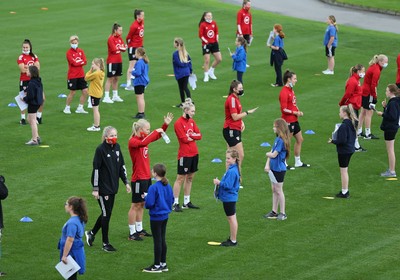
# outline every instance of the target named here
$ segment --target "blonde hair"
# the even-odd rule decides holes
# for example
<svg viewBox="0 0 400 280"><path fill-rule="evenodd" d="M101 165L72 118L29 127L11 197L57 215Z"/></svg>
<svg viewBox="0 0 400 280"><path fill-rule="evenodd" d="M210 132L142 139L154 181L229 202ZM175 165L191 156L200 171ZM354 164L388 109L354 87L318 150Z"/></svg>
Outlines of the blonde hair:
<svg viewBox="0 0 400 280"><path fill-rule="evenodd" d="M345 112L351 121L355 129L357 129L356 126L356 121L358 121L357 117L353 108L352 104L347 104L349 105L344 105L340 107L340 110L343 112Z"/></svg>
<svg viewBox="0 0 400 280"><path fill-rule="evenodd" d="M290 152L290 146L291 142L290 133L287 123L284 119L280 118L276 119L275 118L274 124L276 128L276 132L277 136L281 138L283 140L286 152L286 160L289 156Z"/></svg>
<svg viewBox="0 0 400 280"><path fill-rule="evenodd" d="M229 148L226 152L226 154L228 154L234 159L235 159L238 169L239 175L239 180L240 184L242 182L241 175L241 170L239 162L240 161L239 158L239 153L236 149L232 148Z"/></svg>
<svg viewBox="0 0 400 280"><path fill-rule="evenodd" d="M193 103L191 98L186 98L184 102L182 104L182 110L184 111L190 108L195 106L194 103Z"/></svg>
<svg viewBox="0 0 400 280"><path fill-rule="evenodd" d="M387 56L383 54L378 54L380 55L374 55L374 57L372 59L369 63L369 65L372 65L384 60L387 60L388 58Z"/></svg>
<svg viewBox="0 0 400 280"><path fill-rule="evenodd" d="M117 135L117 133L118 133L116 128L115 128L112 126L108 126L104 128L102 135L102 143L108 135L109 135L112 130L115 130Z"/></svg>
<svg viewBox="0 0 400 280"><path fill-rule="evenodd" d="M133 123L132 128L132 132L131 137L136 136L140 136L140 130L146 125L150 125L150 123L145 119L139 119L138 121Z"/></svg>
<svg viewBox="0 0 400 280"><path fill-rule="evenodd" d="M144 48L140 47L138 48L137 48L135 52L137 52L137 54L143 58L144 62L149 63L150 61L146 54L146 50Z"/></svg>
<svg viewBox="0 0 400 280"><path fill-rule="evenodd" d="M189 55L186 49L184 42L182 38L175 38L174 40L174 44L177 46L180 62L184 63L188 63L189 61L188 55L189 57Z"/></svg>
<svg viewBox="0 0 400 280"><path fill-rule="evenodd" d="M70 37L69 42L74 41L72 40L77 40L79 43L79 37L77 35L73 35L71 36Z"/></svg>
<svg viewBox="0 0 400 280"><path fill-rule="evenodd" d="M105 68L104 67L104 59L102 58L94 58L93 61L94 64L98 65L100 69L104 72Z"/></svg>
<svg viewBox="0 0 400 280"><path fill-rule="evenodd" d="M334 26L337 32L338 30L339 32L339 29L337 25L335 16L334 15L330 15L328 18L332 23Z"/></svg>

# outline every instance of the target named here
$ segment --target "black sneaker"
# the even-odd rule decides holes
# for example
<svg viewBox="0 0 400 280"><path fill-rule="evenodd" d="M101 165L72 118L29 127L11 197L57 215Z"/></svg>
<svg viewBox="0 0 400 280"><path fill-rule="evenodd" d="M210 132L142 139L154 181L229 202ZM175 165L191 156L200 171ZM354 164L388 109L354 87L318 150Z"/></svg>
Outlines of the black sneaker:
<svg viewBox="0 0 400 280"><path fill-rule="evenodd" d="M359 134L357 134L357 137L366 137L366 135L362 132Z"/></svg>
<svg viewBox="0 0 400 280"><path fill-rule="evenodd" d="M359 148L355 148L355 152L366 152L368 151L360 146Z"/></svg>
<svg viewBox="0 0 400 280"><path fill-rule="evenodd" d="M42 124L42 118L38 118L37 116L37 122L38 124Z"/></svg>
<svg viewBox="0 0 400 280"><path fill-rule="evenodd" d="M288 165L286 166L287 170L295 170L295 167L293 166Z"/></svg>
<svg viewBox="0 0 400 280"><path fill-rule="evenodd" d="M264 215L263 217L269 219L275 219L279 216L278 215L276 212L272 211L270 211L270 212Z"/></svg>
<svg viewBox="0 0 400 280"><path fill-rule="evenodd" d="M142 272L155 273L162 273L162 269L161 266L157 267L154 265L152 265L148 267L143 269Z"/></svg>
<svg viewBox="0 0 400 280"><path fill-rule="evenodd" d="M88 246L92 246L95 239L95 237L92 233L91 231L85 231L86 241Z"/></svg>
<svg viewBox="0 0 400 280"><path fill-rule="evenodd" d="M370 134L365 136L364 135L364 139L368 140L373 139L378 139L380 138L372 134Z"/></svg>
<svg viewBox="0 0 400 280"><path fill-rule="evenodd" d="M147 231L143 229L142 231L138 232L137 232L140 236L151 237L152 237L152 234L148 233Z"/></svg>
<svg viewBox="0 0 400 280"><path fill-rule="evenodd" d="M118 251L110 244L105 244L102 249L107 252L113 252Z"/></svg>
<svg viewBox="0 0 400 280"><path fill-rule="evenodd" d="M230 240L230 238L228 238L228 239L220 244L220 246L230 247L231 246L237 246L237 242L235 242L235 243Z"/></svg>
<svg viewBox="0 0 400 280"><path fill-rule="evenodd" d="M145 118L145 114L143 113L138 113L132 118L140 119L144 119Z"/></svg>
<svg viewBox="0 0 400 280"><path fill-rule="evenodd" d="M196 206L190 202L186 203L188 204L183 204L182 207L182 209L190 209L188 208L193 209L200 209L200 207Z"/></svg>
<svg viewBox="0 0 400 280"><path fill-rule="evenodd" d="M178 104L174 107L180 108L184 107L183 106L181 102L180 104Z"/></svg>
<svg viewBox="0 0 400 280"><path fill-rule="evenodd" d="M143 238L141 238L139 233L137 232L133 233L135 234L131 234L128 236L128 240L141 241L143 241Z"/></svg>
<svg viewBox="0 0 400 280"><path fill-rule="evenodd" d="M344 195L341 191L337 194L336 193L336 197L339 198L349 198L350 195L348 190Z"/></svg>
<svg viewBox="0 0 400 280"><path fill-rule="evenodd" d="M27 124L25 119L21 119L20 122L21 125L26 125Z"/></svg>
<svg viewBox="0 0 400 280"><path fill-rule="evenodd" d="M162 272L168 272L169 270L166 264L165 265L161 265L161 268Z"/></svg>
<svg viewBox="0 0 400 280"><path fill-rule="evenodd" d="M178 212L182 212L182 209L179 204L173 204L173 211Z"/></svg>

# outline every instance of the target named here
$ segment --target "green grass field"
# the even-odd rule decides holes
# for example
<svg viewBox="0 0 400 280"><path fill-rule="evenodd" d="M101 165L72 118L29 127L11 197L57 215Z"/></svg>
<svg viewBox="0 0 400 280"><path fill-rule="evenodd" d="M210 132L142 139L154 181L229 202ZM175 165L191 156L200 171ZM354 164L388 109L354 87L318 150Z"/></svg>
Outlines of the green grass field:
<svg viewBox="0 0 400 280"><path fill-rule="evenodd" d="M338 0L337 2L366 7L376 8L384 10L390 10L400 12L400 2L396 0L388 0L372 1L354 0Z"/></svg>
<svg viewBox="0 0 400 280"><path fill-rule="evenodd" d="M202 79L202 59L197 25L203 11L211 10L219 26L223 63L216 69L217 80L206 84L201 81L192 93L196 106L195 120L203 134L203 140L198 142L200 153L200 166L193 185L192 201L202 209L171 214L167 232L169 272L159 275L164 279L186 278L191 279L395 279L399 276L398 255L400 231L397 223L400 197L398 181L387 181L378 175L387 168L387 157L379 118L374 115L372 130L381 140L359 140L368 152L354 154L349 169L351 198L347 200L325 200L323 196L333 196L341 187L335 146L326 144L338 118L338 102L342 96L350 67L358 63L367 65L374 54L385 53L389 58L389 67L382 72L379 88L379 102L383 98L386 85L395 81L397 52L394 47L400 45L400 38L392 34L341 26L334 77L320 74L327 67L322 44L326 23L300 20L253 9L255 40L248 53L248 62L251 66L244 76L245 95L241 100L245 110L259 105L259 110L245 119L246 129L243 135L245 158L242 171L244 189L240 191L237 213L239 223L238 248L209 247L206 241L222 241L229 236L229 228L221 205L212 198L212 178L224 174L224 164L210 163L213 158L224 158L226 146L222 136L224 95L236 73L232 72L227 47L234 48L236 11L240 8L212 0L143 1L139 4L125 1L52 1L39 0L28 2L2 1L0 14L2 44L0 61L3 69L0 121L3 143L0 148L0 171L6 178L10 193L3 203L5 225L0 270L7 272L7 279L61 279L53 267L58 261L57 243L63 226L68 217L64 210L64 202L71 195L83 196L88 200L89 214L88 228L92 227L99 213L98 203L91 197L90 177L94 152L100 141L100 134L85 131L92 123L92 115L63 115L65 100L57 97L61 93L66 93L66 52L69 47L69 36L76 33L89 61L96 57L107 55L106 41L116 20L124 27L124 38L133 19L132 10L138 6L146 12L145 44L150 60L150 84L146 91L146 114L154 129L161 125L163 116L170 110L178 118L182 111L171 107L180 101L176 80L168 75L172 73L171 56L173 51L173 37L184 37L198 78ZM284 65L297 73L298 82L295 88L298 104L305 116L300 120L303 131L314 130L316 135L305 135L301 159L312 167L288 172L284 184L288 218L285 222L267 221L261 216L271 210L271 192L268 177L263 171L267 148L259 146L263 142L273 143L272 121L280 115L278 99L279 89L269 86L275 79L274 69L269 66L270 50L265 47L265 42L274 23L282 23L286 35L285 48L289 58ZM93 247L86 247L87 271L80 279L154 279L140 270L153 263L153 246L151 238L141 242L128 241L127 213L130 206L130 198L122 187L117 197L110 228L110 241L119 250L114 255L101 251L101 234ZM7 107L17 93L19 72L16 61L21 51L21 43L26 37L32 40L34 52L39 56L47 101L42 123L39 130L45 148L24 146L31 134L29 126L19 126L19 109ZM101 104L102 127L112 125L117 128L127 167L131 169L127 145L136 108L134 94L120 89L120 96L126 101L119 104ZM161 140L150 145L151 163L166 163L171 184L175 180L177 143L172 127L167 131L172 141L168 146ZM24 216L32 217L33 223L18 222ZM143 226L149 230L149 217L146 211ZM71 110L75 110L79 100L76 95ZM125 70L128 58L124 55Z"/></svg>

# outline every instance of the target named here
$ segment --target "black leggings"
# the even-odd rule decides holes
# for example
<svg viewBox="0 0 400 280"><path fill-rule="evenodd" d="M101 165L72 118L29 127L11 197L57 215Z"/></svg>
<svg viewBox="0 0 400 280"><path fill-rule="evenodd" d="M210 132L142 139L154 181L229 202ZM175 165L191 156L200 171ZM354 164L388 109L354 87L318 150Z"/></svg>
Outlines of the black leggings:
<svg viewBox="0 0 400 280"><path fill-rule="evenodd" d="M166 238L166 228L168 220L169 219L167 219L160 221L156 221L150 220L151 229L153 237L154 249L154 264L156 265L160 265L160 262L165 263L166 263L167 246L165 236Z"/></svg>
<svg viewBox="0 0 400 280"><path fill-rule="evenodd" d="M108 232L109 230L109 224L111 216L114 203L115 195L109 195L107 196L100 196L98 200L99 205L102 212L98 218L92 230L93 235L94 235L98 232L101 227L102 230L102 238L103 244L109 244Z"/></svg>
<svg viewBox="0 0 400 280"><path fill-rule="evenodd" d="M180 94L181 102L184 103L185 99L185 92L187 98L191 98L191 94L189 89L188 86L188 82L189 76L185 76L177 80Z"/></svg>

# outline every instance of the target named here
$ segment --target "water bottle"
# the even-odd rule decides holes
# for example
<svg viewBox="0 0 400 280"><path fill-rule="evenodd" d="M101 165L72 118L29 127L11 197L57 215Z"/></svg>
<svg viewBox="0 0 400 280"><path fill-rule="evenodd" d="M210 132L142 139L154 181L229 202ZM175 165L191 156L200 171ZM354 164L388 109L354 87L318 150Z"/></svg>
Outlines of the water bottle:
<svg viewBox="0 0 400 280"><path fill-rule="evenodd" d="M167 144L171 143L170 142L170 139L166 133L164 132L162 132L161 135L164 140L166 143Z"/></svg>

